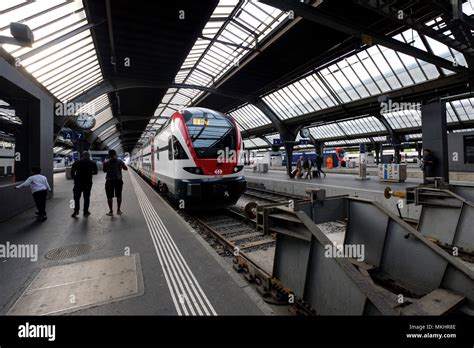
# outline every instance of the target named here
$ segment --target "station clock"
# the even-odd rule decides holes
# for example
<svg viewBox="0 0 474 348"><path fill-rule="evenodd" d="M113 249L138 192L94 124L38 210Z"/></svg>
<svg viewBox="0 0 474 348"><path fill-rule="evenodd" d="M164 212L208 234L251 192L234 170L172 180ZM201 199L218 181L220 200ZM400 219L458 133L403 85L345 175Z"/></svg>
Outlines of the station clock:
<svg viewBox="0 0 474 348"><path fill-rule="evenodd" d="M303 138L309 138L310 136L310 132L308 128L304 128L300 130L300 136Z"/></svg>
<svg viewBox="0 0 474 348"><path fill-rule="evenodd" d="M76 118L76 125L81 129L85 130L89 130L93 128L95 126L96 122L95 118L92 116L88 114L82 113L84 114L79 114Z"/></svg>

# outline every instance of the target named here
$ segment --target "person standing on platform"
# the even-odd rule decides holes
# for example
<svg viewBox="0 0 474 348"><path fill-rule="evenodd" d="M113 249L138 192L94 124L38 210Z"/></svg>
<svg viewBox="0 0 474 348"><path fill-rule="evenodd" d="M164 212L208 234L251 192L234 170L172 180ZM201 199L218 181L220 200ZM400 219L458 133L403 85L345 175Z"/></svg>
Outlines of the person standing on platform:
<svg viewBox="0 0 474 348"><path fill-rule="evenodd" d="M306 165L305 171L306 169L306 174L305 179L312 179L312 175L311 170L312 172L313 163L311 158L308 154L308 158L305 161L305 167Z"/></svg>
<svg viewBox="0 0 474 348"><path fill-rule="evenodd" d="M80 209L80 202L81 194L83 194L84 200L83 214L85 218L90 215L89 209L91 189L93 184L92 180L92 176L97 174L98 172L97 166L95 162L90 159L90 153L85 150L82 154L81 159L73 163L71 170L71 175L74 182L73 195L75 204L74 205L74 211L71 217L76 218L79 213Z"/></svg>
<svg viewBox="0 0 474 348"><path fill-rule="evenodd" d="M436 164L436 160L430 149L424 149L423 154L422 168L423 172L423 177L424 183L427 183L427 178L430 177L434 177L435 175L435 171L434 171Z"/></svg>
<svg viewBox="0 0 474 348"><path fill-rule="evenodd" d="M318 178L320 177L320 172L319 172L317 167L318 165L319 157L320 157L318 153L316 151L315 156L314 166L316 167L316 169L312 174L316 175L314 176Z"/></svg>
<svg viewBox="0 0 474 348"><path fill-rule="evenodd" d="M296 177L298 178L302 178L303 174L304 157L302 155L298 160L296 164Z"/></svg>
<svg viewBox="0 0 474 348"><path fill-rule="evenodd" d="M105 161L103 165L103 170L106 174L106 178L105 189L109 208L109 212L105 215L113 216L113 198L116 197L117 199L117 214L120 215L124 212L121 211L122 195L123 182L122 179L122 170L128 170L128 168L122 160L118 159L115 150L109 150L109 160Z"/></svg>
<svg viewBox="0 0 474 348"><path fill-rule="evenodd" d="M317 161L316 166L317 166L318 176L322 176L321 175L322 172L325 178L326 177L326 173L322 170L323 160L323 155L321 154L322 155L318 155L316 161Z"/></svg>
<svg viewBox="0 0 474 348"><path fill-rule="evenodd" d="M38 211L36 213L38 221L43 222L47 219L46 210L45 211L46 206L47 192L52 190L51 189L48 182L46 177L40 174L42 169L39 167L32 167L32 175L25 181L21 184L14 188L19 189L28 186L30 187L33 197L36 206Z"/></svg>

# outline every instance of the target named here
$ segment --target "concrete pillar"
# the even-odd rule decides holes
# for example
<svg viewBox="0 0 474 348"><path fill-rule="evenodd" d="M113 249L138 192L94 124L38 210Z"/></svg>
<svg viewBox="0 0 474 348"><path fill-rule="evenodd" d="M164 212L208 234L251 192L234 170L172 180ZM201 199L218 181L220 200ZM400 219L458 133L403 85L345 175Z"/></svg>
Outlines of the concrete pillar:
<svg viewBox="0 0 474 348"><path fill-rule="evenodd" d="M394 163L396 164L400 164L400 146L399 144L395 144L394 147Z"/></svg>
<svg viewBox="0 0 474 348"><path fill-rule="evenodd" d="M41 87L3 58L0 58L0 96L14 107L23 124L15 129L16 152L20 152L21 160L15 163L16 181L22 181L29 176L32 166L41 166L42 174L46 176L51 186L53 185L53 142L54 130L53 126L54 108L54 100L51 94ZM33 206L34 204L29 190L14 190L15 184L1 186L0 191L0 221L7 219Z"/></svg>
<svg viewBox="0 0 474 348"><path fill-rule="evenodd" d="M380 152L381 144L377 143L376 143L374 147L375 149L375 164L379 165L378 164L380 163Z"/></svg>
<svg viewBox="0 0 474 348"><path fill-rule="evenodd" d="M422 147L420 143L416 142L415 143L415 147L418 153L418 160L420 161L422 158Z"/></svg>
<svg viewBox="0 0 474 348"><path fill-rule="evenodd" d="M280 133L281 140L283 141L287 160L286 163L287 174L290 175L292 170L292 158L295 139L296 139L296 135L291 132L292 131L286 130L284 132Z"/></svg>

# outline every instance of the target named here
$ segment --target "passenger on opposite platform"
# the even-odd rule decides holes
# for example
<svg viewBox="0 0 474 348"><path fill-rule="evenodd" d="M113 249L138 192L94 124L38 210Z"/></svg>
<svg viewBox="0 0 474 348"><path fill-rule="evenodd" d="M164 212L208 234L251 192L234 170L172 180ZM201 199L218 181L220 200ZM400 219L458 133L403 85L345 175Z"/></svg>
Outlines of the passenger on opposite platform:
<svg viewBox="0 0 474 348"><path fill-rule="evenodd" d="M423 153L424 153L422 162L423 178L424 183L427 183L427 178L436 176L435 175L435 171L434 171L436 164L436 159L431 150L429 149L424 149Z"/></svg>
<svg viewBox="0 0 474 348"><path fill-rule="evenodd" d="M298 178L302 178L303 174L303 170L304 158L302 155L298 160L296 164L296 177Z"/></svg>
<svg viewBox="0 0 474 348"><path fill-rule="evenodd" d="M316 163L318 174L319 178L323 172L324 177L326 177L326 173L322 170L323 160L323 155L321 154L317 154Z"/></svg>
<svg viewBox="0 0 474 348"><path fill-rule="evenodd" d="M305 179L312 179L312 170L313 164L312 160L310 156L308 156L304 163L304 165L306 173Z"/></svg>

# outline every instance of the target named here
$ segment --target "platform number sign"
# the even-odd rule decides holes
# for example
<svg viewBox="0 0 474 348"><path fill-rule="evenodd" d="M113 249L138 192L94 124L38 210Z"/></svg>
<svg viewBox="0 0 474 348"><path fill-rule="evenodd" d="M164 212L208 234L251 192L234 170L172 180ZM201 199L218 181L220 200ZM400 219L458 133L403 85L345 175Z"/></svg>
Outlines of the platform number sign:
<svg viewBox="0 0 474 348"><path fill-rule="evenodd" d="M82 132L67 131L63 131L62 134L63 134L63 138L69 140L83 140L85 137L84 133Z"/></svg>
<svg viewBox="0 0 474 348"><path fill-rule="evenodd" d="M69 131L64 131L63 134L64 139L67 139L72 140L73 136L73 133Z"/></svg>

